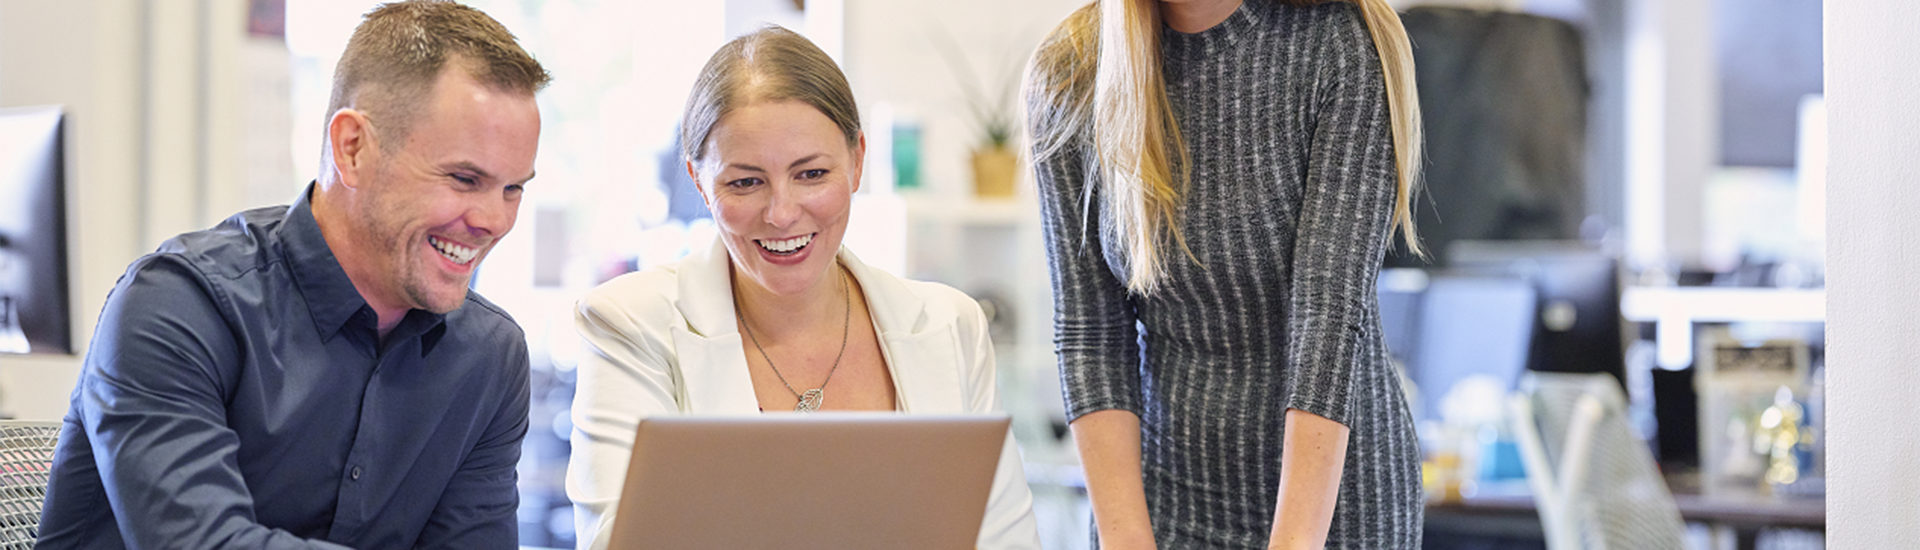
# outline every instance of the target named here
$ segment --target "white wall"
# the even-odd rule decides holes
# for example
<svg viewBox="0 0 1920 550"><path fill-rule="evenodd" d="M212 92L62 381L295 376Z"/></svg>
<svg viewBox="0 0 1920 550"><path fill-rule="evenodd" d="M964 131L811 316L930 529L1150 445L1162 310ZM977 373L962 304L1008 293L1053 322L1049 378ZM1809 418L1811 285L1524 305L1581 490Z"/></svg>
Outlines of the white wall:
<svg viewBox="0 0 1920 550"><path fill-rule="evenodd" d="M1920 191L1920 104L1913 90L1920 89L1920 43L1914 40L1913 21L1920 20L1920 4L1907 0L1852 0L1825 2L1826 98L1829 118L1828 223L1828 376L1830 380L1828 542L1830 548L1914 548L1920 541L1920 401L1920 315L1920 217Z"/></svg>
<svg viewBox="0 0 1920 550"><path fill-rule="evenodd" d="M960 49L985 87L1012 81L1016 86L1021 70L1039 40L1072 11L1086 4L1088 0L971 0L960 2L931 2L887 0L845 0L845 58L841 61L858 99L870 135L887 120L883 110L921 125L921 175L928 192L961 197L971 193L969 152L979 141L977 128L969 114L960 76L939 49L942 32Z"/></svg>
<svg viewBox="0 0 1920 550"><path fill-rule="evenodd" d="M240 206L239 101L235 101L240 35L245 31L241 0L203 0L196 2L146 2L135 0L0 0L0 107L63 104L67 110L71 287L76 354L71 356L0 356L0 413L23 419L57 419L64 414L84 350L108 291L130 262L174 234L211 225Z"/></svg>
<svg viewBox="0 0 1920 550"><path fill-rule="evenodd" d="M0 0L0 106L66 104L68 114L70 238L75 244L69 255L75 270L71 283L76 348L84 348L108 290L139 249L138 182L140 90L138 8L129 0L75 0L55 3L30 0ZM79 356L0 356L0 411L28 419L57 419L64 413L68 395L78 374Z"/></svg>

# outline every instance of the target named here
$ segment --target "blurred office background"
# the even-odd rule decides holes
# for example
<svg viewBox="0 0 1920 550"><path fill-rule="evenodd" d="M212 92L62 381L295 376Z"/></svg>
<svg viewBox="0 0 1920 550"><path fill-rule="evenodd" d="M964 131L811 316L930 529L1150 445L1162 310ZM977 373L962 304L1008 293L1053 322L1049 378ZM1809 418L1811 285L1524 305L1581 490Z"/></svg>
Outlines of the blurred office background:
<svg viewBox="0 0 1920 550"><path fill-rule="evenodd" d="M1670 540L1689 549L1897 547L1910 542L1920 489L1903 466L1867 456L1909 456L1920 443L1904 358L1914 326L1896 313L1920 303L1905 283L1920 266L1903 247L1919 227L1905 216L1918 116L1892 89L1912 89L1919 50L1888 23L1920 15L1903 0L1397 0L1416 46L1431 157L1420 225L1435 258L1389 257L1379 285L1390 344L1408 377L1428 457L1428 548L1545 548L1558 531L1623 541ZM562 488L578 342L570 327L573 298L608 277L673 261L712 237L712 224L676 159L675 126L689 84L709 53L730 38L772 22L806 34L842 63L860 101L870 149L848 242L866 261L905 276L946 282L976 297L991 314L1004 404L1014 419L1047 548L1085 548L1088 510L1063 421L1051 349L1051 299L1030 178L1001 147L1020 148L1014 98L1024 58L1044 34L1083 0L702 0L470 0L509 27L556 77L539 99L544 123L537 169L515 230L480 271L476 288L511 311L528 332L536 403L521 469L523 545L571 547L571 510ZM0 0L0 107L64 104L67 279L71 285L72 353L0 354L0 414L27 419L60 418L105 293L129 262L176 233L207 227L241 208L285 203L315 175L332 67L355 23L375 2L360 0ZM1673 533L1621 533L1607 525L1647 525L1651 519L1612 519L1602 502L1623 502L1683 518ZM1543 470L1566 466L1568 449L1593 448L1584 491L1540 484ZM1654 495L1599 494L1651 477ZM1557 403L1592 402L1594 414L1559 413ZM1607 385L1539 374L1602 375ZM1572 445L1570 422L1594 444Z"/></svg>

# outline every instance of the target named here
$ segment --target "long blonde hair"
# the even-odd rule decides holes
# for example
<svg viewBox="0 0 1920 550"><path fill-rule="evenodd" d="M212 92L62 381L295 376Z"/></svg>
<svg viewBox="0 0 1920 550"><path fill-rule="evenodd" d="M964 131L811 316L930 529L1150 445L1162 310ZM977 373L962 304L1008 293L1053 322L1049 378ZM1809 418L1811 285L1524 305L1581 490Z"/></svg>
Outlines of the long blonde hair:
<svg viewBox="0 0 1920 550"><path fill-rule="evenodd" d="M1158 0L1096 0L1065 19L1038 48L1029 67L1025 91L1035 164L1065 153L1075 144L1090 147L1101 187L1099 203L1109 223L1102 225L1102 237L1124 251L1128 289L1137 294L1150 295L1168 275L1169 247L1187 248L1179 224L1179 210L1188 186L1189 159L1164 86L1159 43L1162 23ZM1300 7L1331 1L1352 1L1360 7L1381 60L1389 106L1395 154L1397 189L1391 229L1399 231L1410 251L1425 257L1415 232L1411 203L1419 184L1419 169L1423 152L1421 122L1410 40L1398 16L1384 0L1243 0L1248 1L1283 1Z"/></svg>

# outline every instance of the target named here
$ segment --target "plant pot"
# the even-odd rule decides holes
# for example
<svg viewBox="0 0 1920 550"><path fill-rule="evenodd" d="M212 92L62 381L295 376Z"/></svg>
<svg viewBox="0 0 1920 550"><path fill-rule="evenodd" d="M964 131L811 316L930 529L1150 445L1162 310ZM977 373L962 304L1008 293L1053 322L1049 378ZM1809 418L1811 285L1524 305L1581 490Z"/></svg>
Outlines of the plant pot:
<svg viewBox="0 0 1920 550"><path fill-rule="evenodd" d="M974 190L977 197L988 198L1008 198L1014 196L1014 184L1018 169L1018 157L1012 149L1005 147L987 147L973 151L972 162L974 181Z"/></svg>

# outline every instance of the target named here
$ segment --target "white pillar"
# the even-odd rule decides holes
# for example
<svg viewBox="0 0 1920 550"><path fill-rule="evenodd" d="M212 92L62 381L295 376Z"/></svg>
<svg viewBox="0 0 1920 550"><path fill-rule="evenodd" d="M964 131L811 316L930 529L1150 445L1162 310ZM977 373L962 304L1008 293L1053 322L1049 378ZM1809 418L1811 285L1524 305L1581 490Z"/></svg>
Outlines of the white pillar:
<svg viewBox="0 0 1920 550"><path fill-rule="evenodd" d="M1912 22L1920 18L1920 4L1907 0L1851 0L1825 3L1826 100L1829 132L1828 204L1828 292L1827 357L1829 389L1828 544L1829 548L1914 548L1920 532L1920 468L1915 467L1920 448L1920 370L1914 367L1920 356L1920 294L1920 217L1920 194L1913 191L1920 178L1920 104L1912 91L1920 88L1920 42L1914 41Z"/></svg>
<svg viewBox="0 0 1920 550"><path fill-rule="evenodd" d="M1629 264L1639 268L1698 265L1703 241L1701 197L1705 182L1718 164L1720 143L1718 132L1718 81L1713 42L1713 1L1629 0L1627 7L1627 69L1626 228Z"/></svg>

